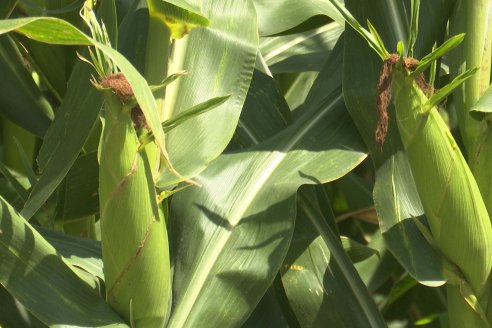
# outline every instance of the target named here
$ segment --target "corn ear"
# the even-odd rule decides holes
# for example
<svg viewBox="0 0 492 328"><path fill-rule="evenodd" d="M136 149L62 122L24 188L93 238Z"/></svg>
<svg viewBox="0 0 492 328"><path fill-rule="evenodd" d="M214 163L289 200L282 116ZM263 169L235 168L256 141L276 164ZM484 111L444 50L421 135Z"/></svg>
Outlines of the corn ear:
<svg viewBox="0 0 492 328"><path fill-rule="evenodd" d="M157 197L153 180L151 164L145 151L139 151L139 141L131 116L131 107L124 104L118 95L118 91L114 89L106 91L106 101L104 127L100 144L100 155L99 192L101 212L101 233L107 301L123 316L135 327L162 327L167 319L170 296L170 268L167 232L162 210L157 202ZM145 147L157 147L152 143Z"/></svg>
<svg viewBox="0 0 492 328"><path fill-rule="evenodd" d="M447 257L457 264L475 289L480 290L488 278L492 264L492 229L488 214L474 178L451 134L434 106L428 110L425 106L428 100L413 79L407 77L404 68L397 69L393 72L393 92L399 131L409 159L422 203L429 221L430 228L436 243Z"/></svg>
<svg viewBox="0 0 492 328"><path fill-rule="evenodd" d="M397 64L393 70L392 81L393 98L396 108L397 124L411 167L413 175L428 221L435 243L446 258L458 267L480 302L487 304L488 280L492 264L492 228L488 213L475 180L448 128L435 107L429 107L427 98L413 78L409 76L405 67ZM478 315L464 301L464 295L459 296L459 300L451 299L460 293L450 287L450 305L457 307L461 305L459 314L450 312L450 316L463 315L473 317ZM483 325L476 324L476 327L488 326L481 320L474 318Z"/></svg>

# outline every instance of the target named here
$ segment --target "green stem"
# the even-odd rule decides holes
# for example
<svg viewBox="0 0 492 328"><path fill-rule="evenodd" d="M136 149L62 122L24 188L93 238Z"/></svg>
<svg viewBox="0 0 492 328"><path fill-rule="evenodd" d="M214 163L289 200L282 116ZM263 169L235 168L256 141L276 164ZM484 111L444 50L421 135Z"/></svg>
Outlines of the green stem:
<svg viewBox="0 0 492 328"><path fill-rule="evenodd" d="M477 161L477 157L483 141L483 133L486 122L473 119L469 114L469 110L473 104L477 101L489 85L490 77L490 60L491 56L490 41L491 30L490 9L490 0L479 0L473 1L457 0L454 14L450 21L450 35L454 35L460 33L466 33L466 37L458 50L454 51L449 54L451 75L456 76L470 68L480 67L480 71L471 78L454 92L454 101L459 121L459 126L464 142L467 151L468 159L472 168Z"/></svg>
<svg viewBox="0 0 492 328"><path fill-rule="evenodd" d="M171 31L159 18L155 17L151 14L149 17L149 22L146 47L146 59L144 72L144 76L150 85L159 85L167 77L168 73L169 50L171 39ZM156 147L146 147L144 149L151 164L153 175L155 177L159 170L160 154ZM154 93L156 101L158 114L162 122L165 117L165 105L164 101L165 97L165 88Z"/></svg>
<svg viewBox="0 0 492 328"><path fill-rule="evenodd" d="M167 26L163 24L161 20L151 15L149 18L149 23L147 40L145 69L144 76L149 84L150 85L159 85L168 76L168 68L169 50L171 39L171 31ZM163 120L164 110L164 103L165 89L164 89L154 93L159 111L159 115Z"/></svg>

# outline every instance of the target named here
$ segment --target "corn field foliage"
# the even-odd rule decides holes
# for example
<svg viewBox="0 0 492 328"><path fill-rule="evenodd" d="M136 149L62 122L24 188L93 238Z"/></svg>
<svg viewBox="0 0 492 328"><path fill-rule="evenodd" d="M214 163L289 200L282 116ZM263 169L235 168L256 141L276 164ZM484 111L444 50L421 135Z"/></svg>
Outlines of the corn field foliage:
<svg viewBox="0 0 492 328"><path fill-rule="evenodd" d="M396 1L344 0L2 0L0 10L0 327L413 327L490 328L492 324L492 135L491 131L492 93L489 89L491 65L492 7L491 0L400 0Z"/></svg>

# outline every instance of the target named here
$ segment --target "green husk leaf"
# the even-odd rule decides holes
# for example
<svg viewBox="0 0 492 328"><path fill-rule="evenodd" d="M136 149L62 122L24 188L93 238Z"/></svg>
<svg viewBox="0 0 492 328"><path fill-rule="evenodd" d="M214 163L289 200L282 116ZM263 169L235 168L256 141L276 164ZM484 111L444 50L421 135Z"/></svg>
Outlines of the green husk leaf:
<svg viewBox="0 0 492 328"><path fill-rule="evenodd" d="M165 133L169 132L169 131L190 119L205 113L217 107L222 104L230 98L230 94L229 96L216 97L196 105L190 108L185 111L180 113L171 119L167 120L162 123L162 127ZM153 141L154 141L154 136L152 132L150 132L140 137L141 144L140 148Z"/></svg>
<svg viewBox="0 0 492 328"><path fill-rule="evenodd" d="M230 94L226 96L216 97L196 105L185 111L180 113L171 119L166 121L161 124L165 132L167 132L178 126L184 122L192 118L205 113L217 107L222 104L230 98Z"/></svg>
<svg viewBox="0 0 492 328"><path fill-rule="evenodd" d="M40 227L35 227L38 232L51 244L62 257L72 265L85 271L96 277L102 281L104 281L101 247L101 243L98 241L81 238L63 233L56 232L52 230Z"/></svg>
<svg viewBox="0 0 492 328"><path fill-rule="evenodd" d="M416 78L430 66L432 62L438 59L451 50L457 46L464 40L465 34L463 33L454 36L450 38L440 46L429 54L422 58L419 62L415 68L415 70L408 75L413 78Z"/></svg>
<svg viewBox="0 0 492 328"><path fill-rule="evenodd" d="M442 88L436 93L432 95L425 105L427 108L431 108L437 105L452 92L459 86L478 71L478 68L472 68L462 73L454 78L453 81L448 84Z"/></svg>
<svg viewBox="0 0 492 328"><path fill-rule="evenodd" d="M429 85L431 89L431 97L434 93L434 88L437 71L438 67L437 66L437 61L433 61L430 67L429 78ZM437 45L435 42L432 49L433 52L437 47Z"/></svg>
<svg viewBox="0 0 492 328"><path fill-rule="evenodd" d="M154 86L151 85L150 88L152 92L155 92L163 89L171 83L175 81L179 78L186 75L188 73L185 71L179 71L179 72L171 74L163 80L161 84Z"/></svg>
<svg viewBox="0 0 492 328"><path fill-rule="evenodd" d="M375 28L368 19L367 22L367 24L370 32L374 37L374 38L378 45L380 49L386 49L383 41L381 37Z"/></svg>
<svg viewBox="0 0 492 328"><path fill-rule="evenodd" d="M400 60L401 61L403 57L404 49L404 45L402 41L399 41L397 44L397 50Z"/></svg>

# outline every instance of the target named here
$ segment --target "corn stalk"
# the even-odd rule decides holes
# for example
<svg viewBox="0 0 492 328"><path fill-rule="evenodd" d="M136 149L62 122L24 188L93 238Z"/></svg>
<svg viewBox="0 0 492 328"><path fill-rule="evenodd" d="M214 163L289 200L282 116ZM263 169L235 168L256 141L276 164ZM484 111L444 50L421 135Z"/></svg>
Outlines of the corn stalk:
<svg viewBox="0 0 492 328"><path fill-rule="evenodd" d="M480 178L476 176L487 204L492 207L492 202L488 201L489 197L489 191L484 189L485 185L489 183L490 175L484 175L482 171L484 164L483 160L489 151L486 142L489 129L487 122L478 120L471 116L469 111L488 87L490 79L491 53L490 39L492 30L491 17L491 0L464 1L457 0L453 16L450 21L450 33L454 34L461 33L467 33L459 52L455 51L449 55L450 65L450 72L455 77L468 69L480 66L481 70L462 85L458 87L454 93L454 102L459 120L459 126L468 155L469 162L473 172L479 174Z"/></svg>

